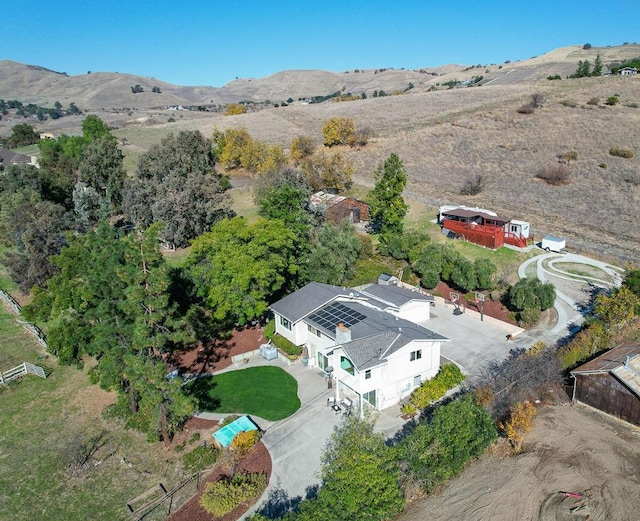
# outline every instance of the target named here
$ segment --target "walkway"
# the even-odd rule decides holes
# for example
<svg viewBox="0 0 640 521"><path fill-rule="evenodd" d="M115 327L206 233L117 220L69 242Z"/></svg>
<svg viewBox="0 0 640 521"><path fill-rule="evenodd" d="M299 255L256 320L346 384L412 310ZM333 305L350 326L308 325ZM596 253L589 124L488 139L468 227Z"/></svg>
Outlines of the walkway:
<svg viewBox="0 0 640 521"><path fill-rule="evenodd" d="M595 288L608 289L621 286L623 270L610 264L581 255L568 253L560 254L551 252L538 255L527 260L518 267L518 275L521 279L532 275L530 266L535 265L535 276L543 282L552 282L556 288L556 298L554 306L558 318L555 326L546 331L532 330L523 335L521 340L534 338L551 343L565 336L577 332L584 319L584 314L589 311L587 307L591 291ZM576 264L596 268L602 272L603 276L598 277L570 272L556 266L558 264Z"/></svg>

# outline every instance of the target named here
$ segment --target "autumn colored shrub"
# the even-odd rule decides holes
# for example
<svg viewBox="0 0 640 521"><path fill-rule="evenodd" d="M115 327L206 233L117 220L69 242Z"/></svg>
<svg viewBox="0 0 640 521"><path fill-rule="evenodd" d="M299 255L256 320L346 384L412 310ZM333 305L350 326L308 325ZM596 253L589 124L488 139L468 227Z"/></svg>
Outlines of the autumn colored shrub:
<svg viewBox="0 0 640 521"><path fill-rule="evenodd" d="M224 113L225 116L245 114L247 111L247 107L244 105L237 103L230 103L227 107Z"/></svg>
<svg viewBox="0 0 640 521"><path fill-rule="evenodd" d="M510 408L509 420L499 425L510 442L515 452L520 452L522 448L522 444L524 440L524 436L533 428L533 419L537 412L534 406L529 402L518 402Z"/></svg>
<svg viewBox="0 0 640 521"><path fill-rule="evenodd" d="M237 453L244 454L260 440L260 432L257 430L251 430L249 431L241 432L235 435L231 443L231 449Z"/></svg>
<svg viewBox="0 0 640 521"><path fill-rule="evenodd" d="M349 118L334 117L327 121L324 125L322 130L324 139L324 145L328 147L339 145L347 145L354 139L355 133L355 126L353 120Z"/></svg>

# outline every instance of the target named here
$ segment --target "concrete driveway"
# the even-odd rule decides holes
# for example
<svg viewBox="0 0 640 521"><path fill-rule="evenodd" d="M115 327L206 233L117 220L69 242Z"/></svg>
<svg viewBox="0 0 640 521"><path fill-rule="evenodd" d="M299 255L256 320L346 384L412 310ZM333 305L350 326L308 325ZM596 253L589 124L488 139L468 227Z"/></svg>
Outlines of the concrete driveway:
<svg viewBox="0 0 640 521"><path fill-rule="evenodd" d="M503 323L498 326L488 321L481 321L478 313L467 309L462 315L454 315L454 305L436 303L436 307L432 309L431 319L422 325L451 339L441 344L441 356L456 363L467 377L471 379L483 373L492 361L500 361L507 357L510 350L514 348L514 343L508 339L508 334L522 331L518 327Z"/></svg>

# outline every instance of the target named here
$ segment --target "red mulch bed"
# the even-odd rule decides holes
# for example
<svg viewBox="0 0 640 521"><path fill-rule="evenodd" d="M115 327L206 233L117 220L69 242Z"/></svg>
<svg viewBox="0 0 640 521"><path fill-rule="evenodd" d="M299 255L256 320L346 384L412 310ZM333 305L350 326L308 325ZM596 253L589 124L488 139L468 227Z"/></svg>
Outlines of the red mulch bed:
<svg viewBox="0 0 640 521"><path fill-rule="evenodd" d="M204 480L200 492L181 507L179 510L169 517L169 521L233 521L238 519L242 515L251 507L253 503L242 504L229 513L222 517L214 517L206 512L199 504L199 500L206 483L216 481L227 474L227 470L221 466L214 469L210 475ZM252 448L240 462L238 466L238 471L243 471L255 473L265 473L267 476L267 483L270 477L272 468L271 458L268 451L262 442L260 442Z"/></svg>
<svg viewBox="0 0 640 521"><path fill-rule="evenodd" d="M191 350L175 354L170 361L180 372L200 374L211 373L221 370L232 365L231 357L257 349L265 340L261 327L255 327L242 330L234 330L228 340L214 339L194 346ZM221 465L215 468L212 472L203 482L199 493L188 501L176 512L170 517L170 521L235 521L253 505L244 503L223 517L215 518L206 512L199 504L200 497L206 483L216 481L227 474L228 470ZM265 473L269 478L273 469L269 452L261 441L248 452L246 456L238 463L237 471ZM199 418L190 418L185 425L180 439L175 439L174 444L185 442L193 432L198 431L203 439L208 439L218 422Z"/></svg>
<svg viewBox="0 0 640 521"><path fill-rule="evenodd" d="M486 294L484 304L484 314L510 324L518 326L517 321L510 317L510 311L500 302L492 301ZM450 293L453 292L458 293L460 297L460 304L464 307L480 313L480 304L476 305L474 301L470 302L464 299L464 292L452 288L444 282L439 282L434 289L434 293L443 297L448 301L450 300Z"/></svg>
<svg viewBox="0 0 640 521"><path fill-rule="evenodd" d="M214 339L198 344L188 351L174 354L169 362L175 366L182 373L203 374L218 371L232 365L231 357L236 355L245 353L259 348L260 344L264 343L265 338L260 327L254 327L241 330L234 330L228 340Z"/></svg>

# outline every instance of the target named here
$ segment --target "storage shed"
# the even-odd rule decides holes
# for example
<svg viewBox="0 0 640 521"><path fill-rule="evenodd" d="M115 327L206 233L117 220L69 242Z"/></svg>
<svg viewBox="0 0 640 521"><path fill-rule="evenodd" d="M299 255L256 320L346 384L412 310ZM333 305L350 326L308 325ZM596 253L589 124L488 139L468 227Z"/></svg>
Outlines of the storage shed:
<svg viewBox="0 0 640 521"><path fill-rule="evenodd" d="M571 371L571 375L574 379L573 399L591 406L635 425L640 425L640 343L632 343L623 345L612 349Z"/></svg>

